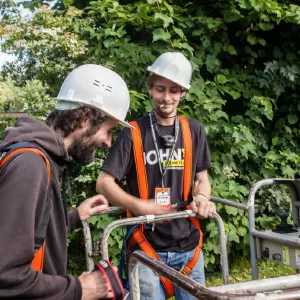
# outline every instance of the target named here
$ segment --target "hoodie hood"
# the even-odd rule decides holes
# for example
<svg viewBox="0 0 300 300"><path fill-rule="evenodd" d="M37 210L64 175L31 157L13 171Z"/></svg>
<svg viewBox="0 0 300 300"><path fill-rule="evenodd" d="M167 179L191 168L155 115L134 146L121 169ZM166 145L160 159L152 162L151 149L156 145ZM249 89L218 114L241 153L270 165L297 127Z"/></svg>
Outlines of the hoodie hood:
<svg viewBox="0 0 300 300"><path fill-rule="evenodd" d="M17 142L32 142L38 145L50 154L60 158L68 161L68 156L67 151L64 144L63 139L60 135L51 128L42 122L27 116L17 118L16 124L12 127L8 127L3 134L2 141L0 144L0 152L7 147Z"/></svg>

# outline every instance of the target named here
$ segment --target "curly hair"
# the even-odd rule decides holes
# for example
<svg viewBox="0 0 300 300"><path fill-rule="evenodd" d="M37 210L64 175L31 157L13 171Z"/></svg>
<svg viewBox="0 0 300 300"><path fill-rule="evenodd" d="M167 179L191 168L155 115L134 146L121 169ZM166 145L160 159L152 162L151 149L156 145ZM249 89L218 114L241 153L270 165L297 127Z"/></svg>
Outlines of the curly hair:
<svg viewBox="0 0 300 300"><path fill-rule="evenodd" d="M89 135L95 134L99 129L101 124L109 118L102 113L99 109L90 106L84 105L78 108L70 110L55 110L50 113L46 121L47 125L52 128L56 131L60 131L63 135L63 137L66 137L77 129L81 127L81 122L86 121L90 121L91 126L91 130L89 131Z"/></svg>

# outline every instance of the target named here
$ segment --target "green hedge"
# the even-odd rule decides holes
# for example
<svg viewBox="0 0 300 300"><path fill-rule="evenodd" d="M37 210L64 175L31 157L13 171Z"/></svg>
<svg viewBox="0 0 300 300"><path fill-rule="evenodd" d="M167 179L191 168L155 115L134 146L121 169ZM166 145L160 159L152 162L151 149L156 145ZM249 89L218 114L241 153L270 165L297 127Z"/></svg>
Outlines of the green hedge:
<svg viewBox="0 0 300 300"><path fill-rule="evenodd" d="M126 1L101 0L95 1L68 1L57 3L59 10L51 11L43 7L37 11L32 19L24 20L11 10L0 24L0 33L4 41L3 48L6 52L14 54L18 60L3 67L0 85L0 110L23 109L32 115L44 118L53 105L50 98L56 95L65 76L74 67L83 63L93 63L102 64L115 70L126 80L131 91L131 106L128 118L135 119L151 109L145 86L146 74L145 69L161 53L167 51L181 51L191 60L194 69L192 87L180 105L180 113L200 121L206 128L214 167L209 172L214 195L240 202L246 202L249 189L254 182L263 178L282 177L291 178L299 176L298 168L299 162L300 61L299 57L300 41L300 8L295 1L253 0L196 1L192 2L170 0ZM248 225L245 213L236 209L218 205L218 210L224 220L229 239L230 258L248 254ZM74 190L71 204L76 205L95 192L95 182L105 153L101 152L94 163L80 170L74 170L72 186ZM277 222L273 211L276 206L288 206L286 190L266 189L260 192L257 202L258 226L265 228ZM206 268L212 270L219 267L219 256L217 230L214 222L204 221L205 241L204 247ZM112 259L116 262L122 239L121 231L116 231L110 242ZM111 217L95 217L90 220L94 227L94 236L98 236L106 223L112 221ZM40 1L31 1L31 5L39 5ZM80 242L76 240L74 248L78 249ZM75 6L85 9L79 11Z"/></svg>

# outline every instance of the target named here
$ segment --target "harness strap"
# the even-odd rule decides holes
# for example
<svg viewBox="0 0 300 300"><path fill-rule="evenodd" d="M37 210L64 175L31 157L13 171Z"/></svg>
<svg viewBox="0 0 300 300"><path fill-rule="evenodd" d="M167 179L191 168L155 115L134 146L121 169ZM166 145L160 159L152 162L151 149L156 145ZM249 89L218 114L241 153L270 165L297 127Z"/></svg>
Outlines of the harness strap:
<svg viewBox="0 0 300 300"><path fill-rule="evenodd" d="M113 294L113 300L122 300L124 297L124 290L121 282L119 277L111 264L108 260L102 260L95 264L95 268L94 271L99 271L103 274L110 286L112 290Z"/></svg>
<svg viewBox="0 0 300 300"><path fill-rule="evenodd" d="M133 231L132 235L132 239L129 240L136 242L134 243L136 244L137 242L139 246L143 252L144 252L152 258L156 260L160 260L160 259L156 252L148 241L139 226ZM173 285L169 280L164 277L160 275L158 275L164 287L164 288L167 300L168 299L174 296L175 294L174 286Z"/></svg>
<svg viewBox="0 0 300 300"><path fill-rule="evenodd" d="M140 196L143 200L147 200L149 198L148 193L148 186L146 170L143 155L143 149L141 133L138 125L136 121L130 122L136 129L131 129L133 144L133 148L136 167L137 177ZM184 165L183 188L183 200L187 202L192 182L192 143L191 134L187 118L180 116L179 120L181 124L184 144ZM127 244L130 249L138 243L139 247L148 255L154 259L161 260L151 245L145 237L143 233L144 229L144 225L136 228L129 239ZM189 218L190 220L199 231L200 235L200 238L194 254L187 264L182 267L181 272L185 275L189 276L198 260L202 245L202 234L198 220L195 218ZM175 293L174 287L172 283L164 277L160 276L161 281L164 287L166 298L167 299L174 297ZM131 213L127 211L127 217L132 217Z"/></svg>
<svg viewBox="0 0 300 300"><path fill-rule="evenodd" d="M182 127L182 132L184 144L184 165L183 200L188 201L189 194L192 183L192 155L189 155L189 153L192 154L192 143L191 132L189 127L188 120L182 116L178 116ZM194 226L198 229L200 235L199 242L195 250L193 257L182 267L181 272L185 275L190 276L194 267L198 261L202 246L203 236L199 222L195 217L188 218ZM190 209L190 206L187 206L187 209Z"/></svg>
<svg viewBox="0 0 300 300"><path fill-rule="evenodd" d="M44 160L46 164L47 168L48 184L48 188L49 188L51 177L51 170L50 163L48 159L44 153L40 150L35 148L18 148L18 149L10 151L7 155L4 156L3 160L1 160L0 164L0 168L12 157L15 155L26 152L31 152L41 156ZM34 257L32 261L31 268L32 268L37 271L41 271L43 270L44 262L44 258L46 242L45 239L41 247L35 252Z"/></svg>

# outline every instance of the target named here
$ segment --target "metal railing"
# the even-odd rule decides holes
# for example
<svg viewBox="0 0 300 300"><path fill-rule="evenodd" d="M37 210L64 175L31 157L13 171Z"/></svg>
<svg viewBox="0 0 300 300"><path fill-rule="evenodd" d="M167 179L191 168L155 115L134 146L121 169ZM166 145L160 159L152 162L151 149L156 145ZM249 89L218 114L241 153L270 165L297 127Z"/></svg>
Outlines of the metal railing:
<svg viewBox="0 0 300 300"><path fill-rule="evenodd" d="M300 239L282 235L275 234L277 233L259 231L255 229L255 195L258 190L262 187L268 185L276 185L283 184L289 187L291 194L292 210L294 223L298 228L299 224L299 207L300 183L299 179L284 179L276 178L272 179L266 179L258 181L257 183L253 185L250 191L247 207L248 207L249 226L250 236L250 255L251 261L252 279L258 279L257 253L255 238L261 238L275 241L283 245L300 247Z"/></svg>
<svg viewBox="0 0 300 300"><path fill-rule="evenodd" d="M176 219L193 217L195 216L190 209L185 211L177 212L173 213L158 215L149 215L131 218L117 220L109 224L105 229L102 236L101 245L101 251L103 259L109 259L108 248L108 239L112 231L117 228L123 226L131 225L144 224L154 223L160 221L168 221ZM222 219L217 213L214 219L218 227L219 237L219 244L221 260L222 276L224 284L228 284L229 270L228 266L227 243L227 239L225 233L224 225Z"/></svg>
<svg viewBox="0 0 300 300"><path fill-rule="evenodd" d="M120 223L121 219L108 225L106 231L103 235L101 246L97 242L95 248L93 246L90 229L88 223L85 221L82 222L83 226L85 245L86 267L88 271L92 271L94 267L94 261L93 257L97 256L97 257L101 256L101 252L104 252L104 257L108 257L107 242L109 236L111 232L114 228L110 227L112 226L116 228L120 226L130 225L126 222L121 225ZM219 215L216 215L215 220L218 227L219 237L219 243L221 259L222 279L223 277L224 285L228 283L229 272L227 250L227 240L222 220ZM234 207L239 208L237 209L247 210L247 204L239 203L225 199L217 197L212 196L211 200L216 203L220 203ZM125 212L125 208L111 206L108 211L101 214L117 214ZM143 224L141 223L133 223L137 221L137 218L142 218L143 222L147 224L149 217L145 216L143 217L131 218L130 224ZM183 212L184 217L190 217L190 214ZM176 212L180 214L182 212ZM166 215L160 215L161 217ZM103 240L105 235L105 241ZM110 231L108 235L108 230Z"/></svg>
<svg viewBox="0 0 300 300"><path fill-rule="evenodd" d="M186 276L163 263L153 259L141 251L135 251L130 255L129 264L133 267L130 278L130 295L132 300L140 300L140 294L138 272L138 262L149 268L153 271L163 276L190 294L198 299L215 300L225 299L244 300L261 300L300 299L300 290L279 290L279 288L292 288L299 287L300 275L294 275L288 276L284 279L280 277L268 279L264 279L262 284L260 281L254 281L218 287L210 288L203 286ZM259 289L255 286L259 284ZM285 282L287 285L283 286ZM285 280L283 284L282 280Z"/></svg>

